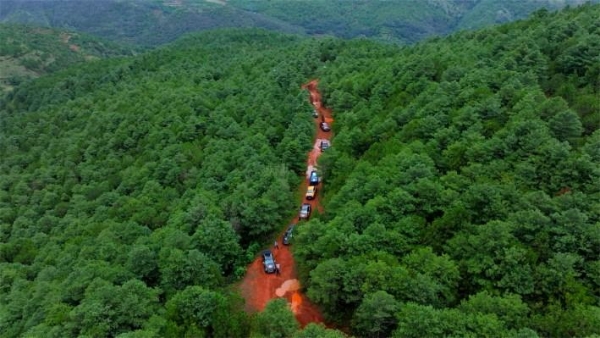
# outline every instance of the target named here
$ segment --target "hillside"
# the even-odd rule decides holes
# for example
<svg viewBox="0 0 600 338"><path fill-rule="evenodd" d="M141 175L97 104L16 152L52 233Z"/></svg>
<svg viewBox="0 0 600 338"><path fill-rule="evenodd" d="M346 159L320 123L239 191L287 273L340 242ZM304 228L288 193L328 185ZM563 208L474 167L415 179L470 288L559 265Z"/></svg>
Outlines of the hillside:
<svg viewBox="0 0 600 338"><path fill-rule="evenodd" d="M553 10L569 5L580 5L584 0L536 0L514 1L477 0L359 1L328 0L296 1L277 0L267 1L239 0L106 0L102 1L18 0L3 0L0 9L0 22L19 22L50 27L74 29L123 43L147 46L154 46L175 40L184 33L224 27L257 27L287 33L318 35L326 34L344 38L369 37L379 40L402 44L412 43L434 36L445 35L457 30L479 28L524 18L536 9L545 8Z"/></svg>
<svg viewBox="0 0 600 338"><path fill-rule="evenodd" d="M252 13L240 10L233 6L223 5L218 1L208 1L186 0L179 1L163 0L133 0L71 1L49 0L45 1L29 0L4 0L0 6L0 22L14 22L49 27L74 29L121 43L145 46L157 46L174 40L186 33L216 28L249 27L258 27L286 33L303 33L303 29L274 18L266 17L258 13Z"/></svg>
<svg viewBox="0 0 600 338"><path fill-rule="evenodd" d="M288 1L282 0L264 1L230 0L230 4L248 11L258 13L280 19L293 25L303 27L308 35L318 35L327 34L344 38L367 37L379 40L403 44L410 44L434 36L446 35L457 30L478 28L512 21L524 18L537 9L543 8L555 10L567 5L579 5L585 1L579 0L555 1L551 0L519 1L475 0L435 0L413 1L354 1L334 0Z"/></svg>
<svg viewBox="0 0 600 338"><path fill-rule="evenodd" d="M341 338L344 334L313 323L300 330L285 300L270 301L260 313L248 315L236 286L248 266L297 213L297 188L304 179L307 154L313 146L315 120L303 84L316 77L325 107L332 109L333 125L331 147L318 158L318 169L323 179L318 198L323 208L296 229L292 251L301 281L310 300L319 305L329 323L359 337L482 337L593 337L600 334L600 152L600 28L600 6L589 5L557 13L541 10L528 20L401 47L363 39L307 38L255 29L215 30L187 36L173 43L139 55L84 63L20 84L0 100L0 327L3 337L261 337L276 336Z"/></svg>
<svg viewBox="0 0 600 338"><path fill-rule="evenodd" d="M0 24L0 67L2 71L0 75L0 92L11 90L13 86L17 85L23 81L65 68L74 64L109 57L132 55L132 50L108 41L104 41L86 34L57 30L48 28L30 27L12 24Z"/></svg>
<svg viewBox="0 0 600 338"><path fill-rule="evenodd" d="M474 1L472 7L461 15L454 28L459 30L468 29L477 29L496 24L506 23L527 17L531 13L541 8L552 10L556 10L568 6L575 7L587 3L599 3L600 1L596 0L587 1L585 0L571 0L527 1L503 0L505 1L487 0Z"/></svg>
<svg viewBox="0 0 600 338"><path fill-rule="evenodd" d="M307 94L299 88L320 61L311 57L314 48L295 37L248 30L209 33L184 39L168 47L134 57L104 60L67 69L18 86L0 105L0 241L0 331L3 337L34 337L115 336L128 333L143 337L177 337L205 333L219 337L245 337L250 329L250 322L230 284L243 274L264 243L296 210L293 187L298 186L314 130ZM275 306L275 314L288 309Z"/></svg>
<svg viewBox="0 0 600 338"><path fill-rule="evenodd" d="M428 337L453 336L498 337L594 337L600 333L600 109L600 52L599 5L554 14L541 10L530 20L474 32L465 32L400 50L364 41L334 44L330 53L335 60L322 69L320 87L336 121L331 150L321 157L325 185L324 216L299 229L294 255L301 266L308 295L335 322L352 325L352 331L359 336Z"/></svg>

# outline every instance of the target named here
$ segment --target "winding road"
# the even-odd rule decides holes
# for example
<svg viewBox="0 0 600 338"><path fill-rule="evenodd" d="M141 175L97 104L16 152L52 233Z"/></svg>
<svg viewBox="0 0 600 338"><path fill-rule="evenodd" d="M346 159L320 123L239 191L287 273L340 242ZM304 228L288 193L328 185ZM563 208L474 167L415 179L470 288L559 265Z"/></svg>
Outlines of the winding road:
<svg viewBox="0 0 600 338"><path fill-rule="evenodd" d="M302 327L312 322L323 322L323 318L318 308L308 300L306 296L300 291L301 285L297 278L296 266L289 247L280 244L278 249L272 248L276 260L281 266L281 275L267 274L263 271L261 257L256 258L248 268L245 276L240 285L241 293L246 301L246 311L251 313L263 310L269 300L276 298L283 298L287 299L294 314ZM319 123L323 120L331 125L333 121L331 111L321 105L321 96L317 88L318 80L312 80L301 87L309 91L311 102L320 117L313 119L317 133L313 148L307 156L307 175L312 168L317 168L317 160L321 153L319 148L320 140L325 139L329 140L332 132L325 132L320 129ZM313 211L318 210L322 213L323 209L320 203L319 192L314 200L308 201L304 199L304 193L307 188L307 180L304 180L299 188L302 192L302 203L310 203ZM289 223L298 223L298 227L302 225L296 215ZM283 233L282 232L277 238L280 243ZM318 187L320 191L322 182Z"/></svg>

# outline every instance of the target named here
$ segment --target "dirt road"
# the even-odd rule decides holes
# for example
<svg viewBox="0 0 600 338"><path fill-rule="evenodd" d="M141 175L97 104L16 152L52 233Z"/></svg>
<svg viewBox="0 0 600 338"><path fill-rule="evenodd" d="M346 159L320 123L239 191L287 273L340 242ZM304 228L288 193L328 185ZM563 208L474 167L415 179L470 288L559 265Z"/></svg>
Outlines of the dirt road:
<svg viewBox="0 0 600 338"><path fill-rule="evenodd" d="M318 308L307 299L300 291L301 286L297 278L295 262L289 248L281 243L283 232L277 238L279 248L269 247L275 256L275 260L281 265L281 274L268 274L263 271L261 256L257 257L248 268L246 275L240 285L241 292L246 301L246 311L251 312L262 311L269 300L279 297L287 299L291 308L302 327L312 322L323 322L322 316ZM331 125L333 121L331 111L323 107L321 103L321 96L317 89L318 80L313 80L301 87L309 91L311 103L319 113L319 117L315 118L314 122L317 133L313 148L307 156L307 175L312 168L317 168L317 160L321 153L319 148L320 140L325 139L329 140L332 132L325 132L320 129L319 124L323 120ZM319 202L319 190L315 199L310 202L303 198L298 205L302 203L310 203L313 209L322 213L323 209ZM304 180L299 188L302 192L306 191L308 181ZM297 215L287 224L296 223L301 227L303 222L298 222ZM320 191L321 183L318 188Z"/></svg>

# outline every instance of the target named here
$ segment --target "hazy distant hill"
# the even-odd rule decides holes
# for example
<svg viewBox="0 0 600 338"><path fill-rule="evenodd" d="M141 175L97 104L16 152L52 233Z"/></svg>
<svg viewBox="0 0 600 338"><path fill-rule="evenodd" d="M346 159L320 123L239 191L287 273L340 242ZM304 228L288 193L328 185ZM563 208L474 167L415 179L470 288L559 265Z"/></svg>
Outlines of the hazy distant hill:
<svg viewBox="0 0 600 338"><path fill-rule="evenodd" d="M232 0L228 2L235 6L281 19L285 21L305 28L308 34L330 34L346 38L364 36L406 43L416 42L430 36L447 34L458 29L470 29L522 19L540 7L554 10L569 5L576 5L586 2L582 0L435 0L409 1L371 1L363 0L355 1L333 0L291 1L280 0L265 1Z"/></svg>
<svg viewBox="0 0 600 338"><path fill-rule="evenodd" d="M312 35L329 34L345 38L362 36L402 43L411 43L431 36L448 34L458 29L468 29L520 19L539 8L557 9L567 5L579 5L583 0L506 0L502 1L482 0L361 1L325 0L297 1L274 0L270 1L231 0L105 0L101 1L3 0L0 6L0 21L27 23L45 26L76 29L117 41L149 46L157 45L174 40L183 33L222 27L257 27L289 33L306 33Z"/></svg>
<svg viewBox="0 0 600 338"><path fill-rule="evenodd" d="M68 1L5 0L0 5L0 21L26 23L45 26L68 28L83 31L119 42L150 46L159 45L173 40L185 33L215 28L232 27L260 27L272 30L293 33L303 33L300 27L293 27L283 21L258 14L244 11L231 6L224 6L216 2L202 1L123 0L84 1L82 0Z"/></svg>
<svg viewBox="0 0 600 338"><path fill-rule="evenodd" d="M62 69L73 64L106 57L132 54L132 50L108 41L103 41L95 37L86 34L39 27L30 27L12 24L0 24L0 92L9 90L14 86L29 78L34 78L47 73Z"/></svg>
<svg viewBox="0 0 600 338"><path fill-rule="evenodd" d="M504 23L523 18L532 12L542 7L554 10L567 6L577 6L589 2L585 0L542 0L534 1L512 0L478 0L472 8L461 16L455 28L458 29L475 29L494 24ZM598 0L592 0L591 3L598 3Z"/></svg>

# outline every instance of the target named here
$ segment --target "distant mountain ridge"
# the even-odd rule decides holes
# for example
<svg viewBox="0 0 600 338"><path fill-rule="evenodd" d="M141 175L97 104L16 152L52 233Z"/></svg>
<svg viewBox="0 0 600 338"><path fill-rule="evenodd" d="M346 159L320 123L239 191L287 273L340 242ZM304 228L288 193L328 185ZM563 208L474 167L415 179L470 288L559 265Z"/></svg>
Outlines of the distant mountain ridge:
<svg viewBox="0 0 600 338"><path fill-rule="evenodd" d="M400 1L345 1L339 0L285 1L213 0L209 1L187 0L107 0L103 1L5 0L0 4L0 22L15 22L82 31L120 42L148 46L155 46L169 42L188 32L227 27L256 27L288 33L315 35L326 34L344 38L367 37L404 44L416 42L428 37L448 34L459 29L473 29L523 18L537 9L544 8L551 10L582 4L584 0L544 0L532 1L454 0Z"/></svg>
<svg viewBox="0 0 600 338"><path fill-rule="evenodd" d="M15 22L81 31L123 43L147 46L155 46L170 42L185 33L209 29L231 27L259 27L289 33L304 33L301 29L274 18L266 18L259 14L245 12L231 6L223 6L217 2L175 1L108 0L104 1L52 1L7 0L0 3L0 22Z"/></svg>

